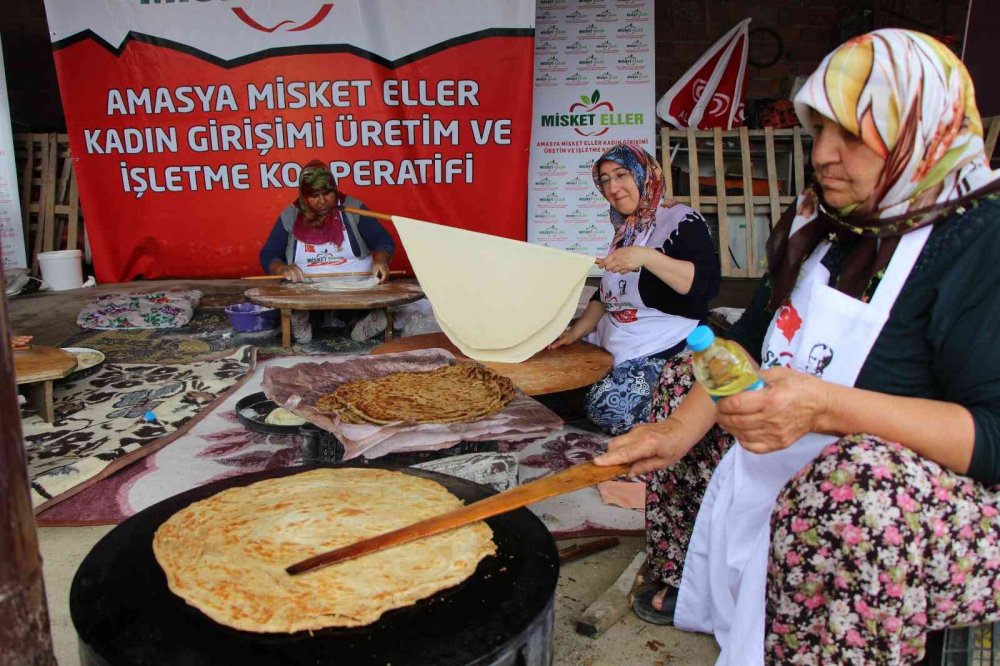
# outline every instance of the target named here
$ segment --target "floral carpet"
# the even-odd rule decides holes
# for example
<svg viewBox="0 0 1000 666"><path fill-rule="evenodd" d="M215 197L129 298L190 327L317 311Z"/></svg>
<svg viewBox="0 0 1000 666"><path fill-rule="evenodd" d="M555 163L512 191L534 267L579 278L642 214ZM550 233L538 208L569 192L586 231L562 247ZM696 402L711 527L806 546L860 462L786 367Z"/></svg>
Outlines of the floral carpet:
<svg viewBox="0 0 1000 666"><path fill-rule="evenodd" d="M93 348L103 352L111 362L141 362L182 363L216 357L222 353L246 345L257 347L259 358L295 354L338 354L367 352L382 340L356 342L345 336L342 330L324 330L316 327L312 343L295 344L290 348L281 348L280 329L246 333L235 332L223 307L230 302L242 302L242 297L232 296L226 300L210 300L206 296L189 322L183 327L162 329L116 330L85 331L63 342L62 346ZM214 305L205 307L206 301Z"/></svg>
<svg viewBox="0 0 1000 666"><path fill-rule="evenodd" d="M55 422L47 423L30 410L25 410L22 421L34 507L38 510L52 504L163 446L181 433L201 413L210 410L214 402L245 377L253 365L252 347L243 346L208 359L184 364L106 362L93 370L54 383ZM152 411L152 421L144 417Z"/></svg>
<svg viewBox="0 0 1000 666"><path fill-rule="evenodd" d="M235 412L235 404L241 397L260 391L264 365L288 367L316 357L276 357L261 362L248 380L185 433L161 449L61 503L41 512L37 517L40 525L115 524L152 504L189 489L230 476L300 464L302 439L298 436L255 433L243 427ZM530 507L557 537L585 536L609 534L642 534L644 523L643 512L604 504L595 487L541 502ZM517 455L520 483L546 475L591 458L602 450L605 437L582 429L568 426L547 436L497 443L500 451Z"/></svg>

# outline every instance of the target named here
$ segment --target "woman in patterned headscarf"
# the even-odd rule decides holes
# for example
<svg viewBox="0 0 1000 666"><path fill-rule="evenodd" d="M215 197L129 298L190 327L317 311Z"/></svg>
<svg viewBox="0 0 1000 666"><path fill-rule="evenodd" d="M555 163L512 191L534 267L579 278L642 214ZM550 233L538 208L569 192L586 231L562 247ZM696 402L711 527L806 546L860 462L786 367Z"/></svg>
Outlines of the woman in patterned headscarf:
<svg viewBox="0 0 1000 666"><path fill-rule="evenodd" d="M610 218L615 231L608 255L596 262L605 271L600 288L582 315L550 348L555 348L585 338L612 353L615 365L610 375L590 388L586 399L588 418L611 434L620 434L648 420L651 395L665 361L683 349L686 336L707 316L709 301L717 294L720 284L719 262L704 218L690 207L663 202L664 178L658 162L642 149L624 144L611 148L598 158L593 168L594 183L610 205Z"/></svg>
<svg viewBox="0 0 1000 666"><path fill-rule="evenodd" d="M761 362L765 388L712 402L700 387L691 388L682 402L673 393L654 406L654 416L663 419L612 441L598 464L633 462L633 473L651 473L648 513L651 574L668 587L646 592L644 612L687 629L714 633L722 651L719 663L911 663L922 658L926 631L996 619L1000 610L1000 394L1000 354L994 341L1000 314L1000 187L987 162L972 83L962 63L938 41L918 33L890 28L855 38L829 54L795 98L797 114L814 137L812 160L817 179L776 226L768 244L769 276L730 335ZM689 367L679 363L664 368L674 387L691 383ZM719 425L740 445L719 450Z"/></svg>
<svg viewBox="0 0 1000 666"><path fill-rule="evenodd" d="M299 178L299 195L280 215L260 252L260 263L268 274L279 275L292 282L299 282L312 274L369 272L383 283L388 278L390 260L395 248L391 236L375 218L344 211L344 207L363 209L364 203L338 190L335 178L327 166L317 159L302 167ZM292 331L296 342L307 343L313 338L308 311L294 311L292 317Z"/></svg>

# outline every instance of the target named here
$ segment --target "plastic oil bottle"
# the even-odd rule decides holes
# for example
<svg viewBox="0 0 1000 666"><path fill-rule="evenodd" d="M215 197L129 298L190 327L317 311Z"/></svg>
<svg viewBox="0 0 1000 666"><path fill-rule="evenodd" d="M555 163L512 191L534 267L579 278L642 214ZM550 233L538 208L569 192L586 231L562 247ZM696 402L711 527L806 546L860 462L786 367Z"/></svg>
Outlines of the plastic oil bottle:
<svg viewBox="0 0 1000 666"><path fill-rule="evenodd" d="M714 401L748 390L756 390L762 388L764 384L757 374L753 366L742 349L731 341L716 337L708 326L700 325L687 338L688 347L693 351L693 371L697 380L701 383Z"/></svg>

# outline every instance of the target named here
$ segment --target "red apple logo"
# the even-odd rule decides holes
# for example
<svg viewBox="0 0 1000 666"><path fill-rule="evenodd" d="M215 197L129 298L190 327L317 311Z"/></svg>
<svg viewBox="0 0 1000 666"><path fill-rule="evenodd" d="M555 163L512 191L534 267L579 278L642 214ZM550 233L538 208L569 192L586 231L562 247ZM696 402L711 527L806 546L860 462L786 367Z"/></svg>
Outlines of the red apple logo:
<svg viewBox="0 0 1000 666"><path fill-rule="evenodd" d="M614 107L611 103L606 101L600 102L600 91L595 89L591 96L581 95L581 102L577 102L571 105L569 109L569 113L587 113L594 112L598 109L604 108L609 112L613 111ZM606 127L596 132L585 132L578 128L574 128L575 132L582 136L600 136L609 131L610 127Z"/></svg>
<svg viewBox="0 0 1000 666"><path fill-rule="evenodd" d="M279 28L288 24L295 25L296 21L288 20L280 21L272 27L267 27L253 19L243 8L232 8L233 13L244 23L255 30L271 33L275 32ZM300 25L284 30L290 32L296 32L308 30L316 26L324 20L332 10L334 3L327 3L322 5L314 16Z"/></svg>

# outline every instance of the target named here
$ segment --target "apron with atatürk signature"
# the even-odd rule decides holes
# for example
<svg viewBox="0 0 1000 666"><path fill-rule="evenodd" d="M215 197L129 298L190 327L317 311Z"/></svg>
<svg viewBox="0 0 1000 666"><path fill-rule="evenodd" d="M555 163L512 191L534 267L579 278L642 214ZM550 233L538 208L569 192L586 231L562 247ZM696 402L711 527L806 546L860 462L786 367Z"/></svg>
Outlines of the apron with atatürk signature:
<svg viewBox="0 0 1000 666"><path fill-rule="evenodd" d="M583 339L597 345L612 354L615 366L625 361L650 355L673 347L683 340L699 324L696 320L666 313L644 305L639 292L639 279L641 271L620 274L604 271L600 286L600 298L606 311L599 321L595 330ZM678 205L670 208L659 208L655 222L633 245L660 249L691 209L685 206Z"/></svg>
<svg viewBox="0 0 1000 666"><path fill-rule="evenodd" d="M359 258L354 255L347 234L346 226L342 244L328 243L322 244L308 243L297 240L295 249L294 262L305 275L321 273L371 272L373 264L371 256Z"/></svg>
<svg viewBox="0 0 1000 666"><path fill-rule="evenodd" d="M745 665L764 664L765 606L771 514L776 498L787 482L838 437L809 433L785 449L759 455L735 445L726 453L713 475L700 508L686 557L675 617L677 628L714 634L721 649L717 664ZM804 264L789 301L774 315L763 344L763 367L786 366L840 385L853 386L931 230L930 226L903 235L869 304L828 287L830 273L820 262L831 245L823 241Z"/></svg>

